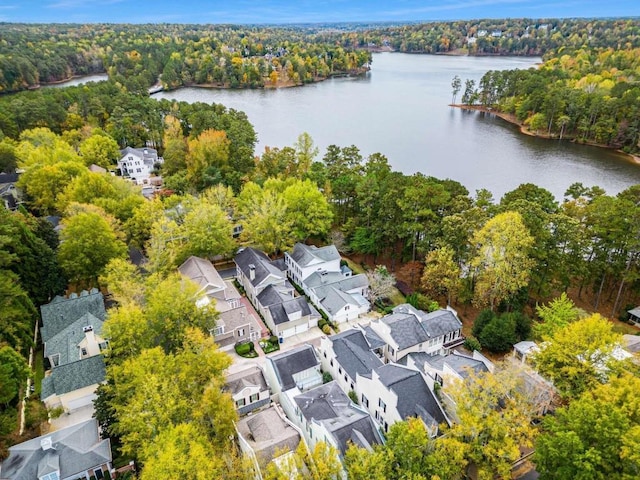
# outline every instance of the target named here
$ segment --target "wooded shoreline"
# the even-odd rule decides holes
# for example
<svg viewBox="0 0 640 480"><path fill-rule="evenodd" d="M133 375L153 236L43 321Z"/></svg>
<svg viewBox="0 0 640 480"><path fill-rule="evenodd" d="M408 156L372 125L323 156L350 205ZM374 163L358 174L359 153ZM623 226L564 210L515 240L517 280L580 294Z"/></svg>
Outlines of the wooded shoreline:
<svg viewBox="0 0 640 480"><path fill-rule="evenodd" d="M530 136L552 140L559 140L558 136L536 133L528 129L524 123L517 119L515 115L498 111L490 107L479 105L453 104L449 104L449 106L463 110L471 111L475 111L488 114L492 114L513 125L517 126L522 134ZM595 147L614 151L623 155L632 163L640 165L640 157L606 145L589 142L579 142L574 139L569 137L565 137L564 141L569 141L576 144Z"/></svg>

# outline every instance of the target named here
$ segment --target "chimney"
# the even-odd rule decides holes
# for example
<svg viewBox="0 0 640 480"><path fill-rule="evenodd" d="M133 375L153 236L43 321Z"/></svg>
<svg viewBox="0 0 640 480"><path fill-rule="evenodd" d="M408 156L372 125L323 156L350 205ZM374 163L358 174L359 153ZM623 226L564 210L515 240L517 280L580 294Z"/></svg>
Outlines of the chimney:
<svg viewBox="0 0 640 480"><path fill-rule="evenodd" d="M250 264L249 267L249 273L250 279L251 281L255 280L255 266L254 264Z"/></svg>
<svg viewBox="0 0 640 480"><path fill-rule="evenodd" d="M40 444L43 451L51 450L55 450L53 446L51 437L41 438Z"/></svg>

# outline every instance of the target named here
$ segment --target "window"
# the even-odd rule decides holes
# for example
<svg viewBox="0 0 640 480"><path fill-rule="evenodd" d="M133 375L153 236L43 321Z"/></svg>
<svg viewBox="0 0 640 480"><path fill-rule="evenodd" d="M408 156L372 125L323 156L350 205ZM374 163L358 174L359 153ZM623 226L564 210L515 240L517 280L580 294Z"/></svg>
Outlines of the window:
<svg viewBox="0 0 640 480"><path fill-rule="evenodd" d="M136 172L139 173L141 173L141 169L140 168L136 168Z"/></svg>
<svg viewBox="0 0 640 480"><path fill-rule="evenodd" d="M57 472L52 472L43 476L39 477L39 480L60 480L59 471L55 471Z"/></svg>
<svg viewBox="0 0 640 480"><path fill-rule="evenodd" d="M324 358L327 358L327 353L325 352L327 351L323 352Z"/></svg>
<svg viewBox="0 0 640 480"><path fill-rule="evenodd" d="M333 367L334 366L333 359L331 359L330 362L330 366Z"/></svg>
<svg viewBox="0 0 640 480"><path fill-rule="evenodd" d="M388 431L388 424L385 420L384 423L384 430L386 434Z"/></svg>
<svg viewBox="0 0 640 480"><path fill-rule="evenodd" d="M348 382L348 377L345 373L344 378L345 382Z"/></svg>
<svg viewBox="0 0 640 480"><path fill-rule="evenodd" d="M243 328L239 328L237 331L237 336L240 337L245 335L245 329Z"/></svg>
<svg viewBox="0 0 640 480"><path fill-rule="evenodd" d="M382 408L383 412L387 413L386 412L386 405L384 401L381 400L383 399L379 399L379 407Z"/></svg>
<svg viewBox="0 0 640 480"><path fill-rule="evenodd" d="M246 400L243 398L236 401L236 405L237 407L241 407L246 405Z"/></svg>
<svg viewBox="0 0 640 480"><path fill-rule="evenodd" d="M364 394L362 394L361 401L362 405L366 407L367 409L369 406L369 402L367 398Z"/></svg>
<svg viewBox="0 0 640 480"><path fill-rule="evenodd" d="M224 325L217 325L212 331L214 336L224 334Z"/></svg>
<svg viewBox="0 0 640 480"><path fill-rule="evenodd" d="M101 352L109 347L109 342L110 341L106 340L100 343L99 344L99 348Z"/></svg>
<svg viewBox="0 0 640 480"><path fill-rule="evenodd" d="M82 347L81 350L81 357L84 357L88 355L88 352L86 348Z"/></svg>
<svg viewBox="0 0 640 480"><path fill-rule="evenodd" d="M342 369L340 366L338 370L339 374L342 374Z"/></svg>
<svg viewBox="0 0 640 480"><path fill-rule="evenodd" d="M252 395L251 394L249 401L251 403L257 402L259 399L259 394L257 393Z"/></svg>
<svg viewBox="0 0 640 480"><path fill-rule="evenodd" d="M51 356L50 359L53 367L58 366L60 363L60 355L59 353Z"/></svg>

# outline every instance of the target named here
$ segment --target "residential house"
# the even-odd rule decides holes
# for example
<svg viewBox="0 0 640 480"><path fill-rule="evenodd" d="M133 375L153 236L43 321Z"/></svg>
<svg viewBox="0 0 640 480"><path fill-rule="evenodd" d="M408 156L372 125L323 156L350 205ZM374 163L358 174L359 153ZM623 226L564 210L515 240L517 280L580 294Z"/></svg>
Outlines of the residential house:
<svg viewBox="0 0 640 480"><path fill-rule="evenodd" d="M104 297L97 289L83 291L80 295L72 294L67 298L58 296L48 304L41 306L42 323L41 334L44 345L44 354L50 367L42 381L41 398L48 408L62 407L67 412L93 405L93 401L96 397L95 391L100 383L104 381L106 376L103 358L101 354L108 346L108 342L101 334L105 314Z"/></svg>
<svg viewBox="0 0 640 480"><path fill-rule="evenodd" d="M419 310L408 304L403 304L394 308L392 313L370 323L370 327L386 345L383 349L383 354L386 361L397 362L406 355L413 352L426 352L433 355L440 354L446 354L453 348L461 345L464 341L462 334L462 323L452 309L442 309L429 313Z"/></svg>
<svg viewBox="0 0 640 480"><path fill-rule="evenodd" d="M226 377L226 385L224 390L230 393L234 401L237 410L240 415L244 415L252 411L267 405L271 402L270 395L270 391L263 374L262 370L256 366L250 368L236 373L231 374Z"/></svg>
<svg viewBox="0 0 640 480"><path fill-rule="evenodd" d="M287 281L286 268L282 260L271 261L264 253L252 248L245 248L237 254L235 258L237 279L245 290L247 296L262 316L273 334L283 339L306 331L316 325L320 316L316 310L306 302L306 298L297 296L294 287Z"/></svg>
<svg viewBox="0 0 640 480"><path fill-rule="evenodd" d="M190 256L178 269L182 276L188 278L200 287L197 296L196 304L201 307L212 303L220 314L212 333L217 344L224 350L231 350L237 342L255 341L268 334L254 314L250 312L242 301L242 297L231 281L223 279L210 261L196 256Z"/></svg>
<svg viewBox="0 0 640 480"><path fill-rule="evenodd" d="M370 304L366 298L368 291L368 280L365 274L352 275L352 271L346 266L341 266L341 258L335 246L331 245L320 248L297 243L290 254L285 252L285 262L289 277L309 296L310 300L334 322L339 323L354 319L370 310Z"/></svg>
<svg viewBox="0 0 640 480"><path fill-rule="evenodd" d="M257 471L261 470L271 461L278 461L296 450L302 438L302 432L282 414L275 404L267 408L242 418L237 423L236 428L241 451L251 459Z"/></svg>
<svg viewBox="0 0 640 480"><path fill-rule="evenodd" d="M22 196L20 190L16 187L19 177L18 173L0 173L0 198L7 210L16 210L22 201Z"/></svg>
<svg viewBox="0 0 640 480"><path fill-rule="evenodd" d="M383 444L383 439L368 411L353 403L336 382L333 381L304 392L298 392L291 390L284 393L282 398L283 408L292 422L299 427L309 448L313 449L318 442L322 441L336 448L342 458L351 444L370 450L377 444Z"/></svg>
<svg viewBox="0 0 640 480"><path fill-rule="evenodd" d="M147 147L139 149L128 147L120 151L121 157L117 164L121 174L124 178L128 178L138 185L150 185L152 181L152 173L156 168L157 164L162 164L165 160L157 155L157 150Z"/></svg>
<svg viewBox="0 0 640 480"><path fill-rule="evenodd" d="M493 363L488 359L478 352L474 351L472 356L453 351L450 355L431 355L425 352L417 352L411 353L401 359L399 363L417 370L426 375L426 379L430 389L434 389L436 383L443 387L447 386L453 381L463 381L471 375L491 371L493 371Z"/></svg>
<svg viewBox="0 0 640 480"><path fill-rule="evenodd" d="M375 352L364 331L358 328L354 328L335 335L321 337L319 349L322 370L331 374L333 378L345 392L354 391L359 399L360 393L357 388L356 379L358 375L370 378L373 370L383 365L381 358Z"/></svg>
<svg viewBox="0 0 640 480"><path fill-rule="evenodd" d="M265 377L271 389L274 400L278 400L279 394L294 388L303 391L321 384L323 380L320 368L320 362L315 352L314 348L310 345L303 345L294 349L275 355L266 357L265 370Z"/></svg>
<svg viewBox="0 0 640 480"><path fill-rule="evenodd" d="M531 341L522 341L515 344L512 354L513 358L517 359L522 363L524 363L531 358L531 356L540 350L539 346L535 342Z"/></svg>
<svg viewBox="0 0 640 480"><path fill-rule="evenodd" d="M102 480L111 469L112 458L110 440L100 438L97 421L91 418L90 420L35 438L9 448L9 456L0 466L0 480L68 480L96 478Z"/></svg>
<svg viewBox="0 0 640 480"><path fill-rule="evenodd" d="M357 375L357 383L360 394L360 404L367 409L386 433L390 425L411 417L421 418L432 436L437 436L439 425L450 423L434 393L427 384L424 377L419 371L395 364L387 364L373 370L370 376Z"/></svg>
<svg viewBox="0 0 640 480"><path fill-rule="evenodd" d="M631 323L636 326L640 326L640 306L639 306L627 311L629 315L629 320L628 318L629 323Z"/></svg>

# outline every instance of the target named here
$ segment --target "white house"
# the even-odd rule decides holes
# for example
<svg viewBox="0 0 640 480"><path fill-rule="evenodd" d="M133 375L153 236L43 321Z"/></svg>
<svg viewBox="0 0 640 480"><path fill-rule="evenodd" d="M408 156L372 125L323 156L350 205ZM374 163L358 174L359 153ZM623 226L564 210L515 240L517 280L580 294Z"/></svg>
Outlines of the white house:
<svg viewBox="0 0 640 480"><path fill-rule="evenodd" d="M265 377L271 389L272 393L273 399L277 401L280 393L293 389L297 389L297 391L302 391L322 384L322 374L320 370L320 362L315 352L314 348L310 345L303 345L294 349L279 354L266 357L265 368Z"/></svg>
<svg viewBox="0 0 640 480"><path fill-rule="evenodd" d="M315 305L326 314L330 321L340 323L354 319L360 315L369 311L370 305L366 298L368 291L368 280L366 275L360 274L354 276L349 268L340 265L341 258L335 246L331 245L320 248L297 243L290 254L285 252L285 263L287 267L287 272L292 281L301 287Z"/></svg>
<svg viewBox="0 0 640 480"><path fill-rule="evenodd" d="M394 308L392 313L370 323L370 327L386 345L383 349L383 354L386 361L397 362L406 355L413 352L425 352L432 355L441 354L446 354L453 348L462 344L464 340L462 333L462 323L457 317L454 311L447 309L443 309L428 313L419 310L408 304L403 304Z"/></svg>
<svg viewBox="0 0 640 480"><path fill-rule="evenodd" d="M360 394L360 404L369 411L385 432L394 423L405 420L410 417L420 418L433 436L437 435L439 425L450 423L435 395L428 385L420 372L400 365L386 364L373 370L371 376L357 375L357 383Z"/></svg>
<svg viewBox="0 0 640 480"><path fill-rule="evenodd" d="M137 185L151 185L152 172L156 169L157 164L161 164L165 161L162 157L158 157L157 150L146 147L138 149L128 147L120 151L121 157L117 164L122 176L130 179Z"/></svg>
<svg viewBox="0 0 640 480"><path fill-rule="evenodd" d="M449 355L430 355L425 352L421 352L411 353L401 359L400 363L409 367L417 370L426 375L425 379L429 385L430 389L433 389L436 383L444 387L448 386L451 382L460 380L463 381L473 374L478 374L486 372L493 372L494 366L492 362L475 350L472 356L470 356L454 351Z"/></svg>
<svg viewBox="0 0 640 480"><path fill-rule="evenodd" d="M237 342L254 341L269 335L267 331L243 303L241 296L231 281L224 281L210 261L196 256L190 256L178 269L182 276L188 278L200 287L197 297L196 304L201 307L212 303L220 314L212 333L217 344L224 350L231 350Z"/></svg>
<svg viewBox="0 0 640 480"><path fill-rule="evenodd" d="M331 382L303 392L292 390L283 393L281 400L282 405L289 419L301 429L308 447L312 450L318 442L322 441L335 447L341 456L345 454L350 444L371 450L374 445L383 443L383 440L369 413L364 409L354 404L336 382Z"/></svg>
<svg viewBox="0 0 640 480"><path fill-rule="evenodd" d="M323 371L331 374L333 378L345 392L354 391L360 399L360 394L356 380L358 374L370 378L373 370L383 365L381 358L375 352L375 346L370 343L363 330L356 328L347 330L335 335L321 337L319 349L319 354Z"/></svg>
<svg viewBox="0 0 640 480"><path fill-rule="evenodd" d="M262 370L256 365L245 370L231 374L226 377L226 382L224 390L231 394L239 414L243 415L269 404L271 402L270 395L270 391L265 380Z"/></svg>

